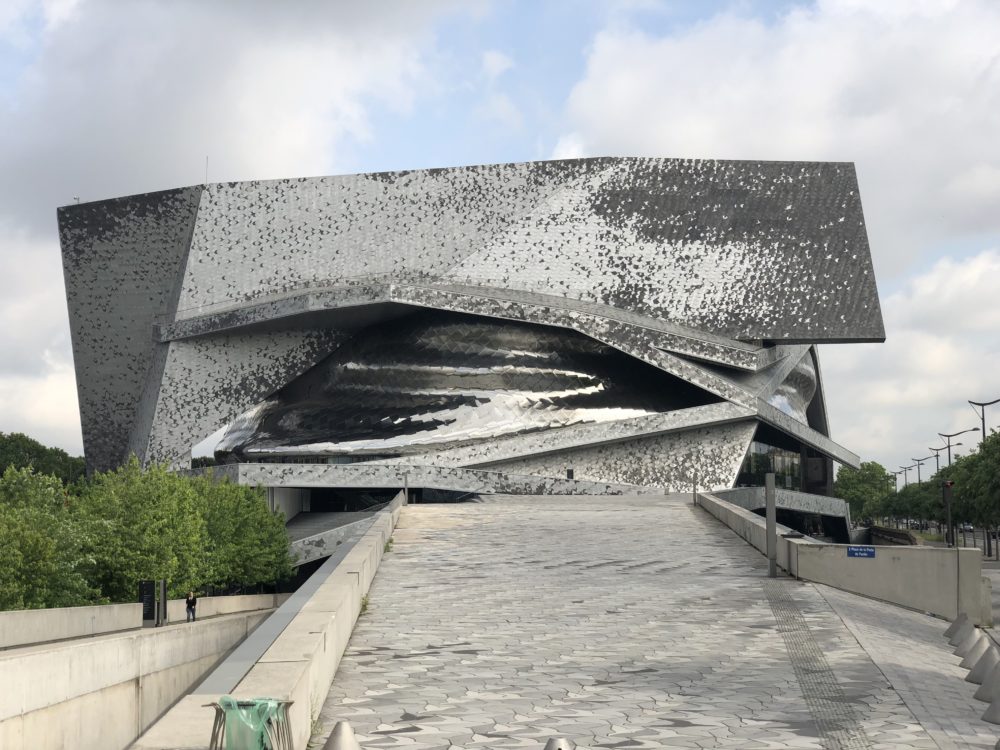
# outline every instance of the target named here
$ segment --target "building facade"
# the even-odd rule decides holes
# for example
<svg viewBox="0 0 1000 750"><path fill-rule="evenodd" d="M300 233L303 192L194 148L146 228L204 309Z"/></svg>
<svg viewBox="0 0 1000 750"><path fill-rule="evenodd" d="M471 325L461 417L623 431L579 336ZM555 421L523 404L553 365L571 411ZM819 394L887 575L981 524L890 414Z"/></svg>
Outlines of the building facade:
<svg viewBox="0 0 1000 750"><path fill-rule="evenodd" d="M215 456L237 480L279 486L386 486L404 481L449 490L570 492L718 488L754 483L768 469L789 489L828 493L834 462L856 466L857 456L831 440L816 344L883 341L884 332L856 177L851 163L596 158L375 174L205 185L63 207L59 220L86 458L91 471L112 468L134 454L144 461L189 467L192 447L224 429Z"/></svg>

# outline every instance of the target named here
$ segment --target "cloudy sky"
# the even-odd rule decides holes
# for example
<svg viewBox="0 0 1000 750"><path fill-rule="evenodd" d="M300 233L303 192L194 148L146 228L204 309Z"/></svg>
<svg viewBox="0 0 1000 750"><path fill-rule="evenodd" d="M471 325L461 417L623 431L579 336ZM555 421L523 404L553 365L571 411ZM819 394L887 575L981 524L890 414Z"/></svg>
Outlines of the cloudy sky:
<svg viewBox="0 0 1000 750"><path fill-rule="evenodd" d="M58 205L205 182L213 182L597 155L854 161L857 168L889 339L882 345L825 346L821 352L834 438L863 456L893 468L929 454L938 436L980 424L966 400L1000 399L1000 4L994 0L673 0L299 0L279 3L268 0L0 0L0 432L22 431L74 453L82 451L55 218ZM990 424L1000 427L999 404L986 412ZM979 438L963 435L964 451Z"/></svg>

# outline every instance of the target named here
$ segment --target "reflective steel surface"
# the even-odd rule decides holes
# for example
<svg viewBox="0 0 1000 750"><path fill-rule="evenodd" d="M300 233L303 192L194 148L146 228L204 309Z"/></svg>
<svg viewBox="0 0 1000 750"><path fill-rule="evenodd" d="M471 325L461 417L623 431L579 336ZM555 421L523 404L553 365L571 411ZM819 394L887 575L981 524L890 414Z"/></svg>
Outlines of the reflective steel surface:
<svg viewBox="0 0 1000 750"><path fill-rule="evenodd" d="M817 369L811 352L807 351L800 361L788 376L768 399L768 403L790 416L804 424L808 424L807 409L815 394L817 386Z"/></svg>
<svg viewBox="0 0 1000 750"><path fill-rule="evenodd" d="M572 331L437 312L427 312L369 327L299 379L232 423L215 454L223 460L281 455L398 455L589 422L606 422L708 403L719 400L692 385Z"/></svg>

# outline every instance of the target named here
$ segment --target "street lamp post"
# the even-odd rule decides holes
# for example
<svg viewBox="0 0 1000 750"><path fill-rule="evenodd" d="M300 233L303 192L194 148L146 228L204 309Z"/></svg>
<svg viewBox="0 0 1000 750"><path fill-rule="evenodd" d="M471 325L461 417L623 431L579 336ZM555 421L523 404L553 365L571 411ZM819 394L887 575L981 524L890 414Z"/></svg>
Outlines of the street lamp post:
<svg viewBox="0 0 1000 750"><path fill-rule="evenodd" d="M981 445L984 446L986 438L986 434L985 407L1000 403L1000 399L987 402L977 402L969 400L970 405L974 408L979 407L979 413L981 420L981 433L982 441ZM986 532L987 538L987 555L990 555L989 546L992 537L990 533L988 523ZM996 539L996 557L1000 561L1000 534Z"/></svg>
<svg viewBox="0 0 1000 750"><path fill-rule="evenodd" d="M942 433L938 433L942 438L946 439L947 443L948 459L948 465L950 466L952 462L951 458L952 438L969 432L978 431L978 428L969 428L971 429L964 430L954 433L948 434Z"/></svg>
<svg viewBox="0 0 1000 750"><path fill-rule="evenodd" d="M940 451L946 450L946 446L935 448L930 446L929 449L934 452L934 456L936 463L936 473L940 472L940 466L939 457Z"/></svg>
<svg viewBox="0 0 1000 750"><path fill-rule="evenodd" d="M898 497L899 492L898 485L898 478L900 474L904 474L904 483L905 481L905 473L903 470L890 472L893 474L893 481L895 493Z"/></svg>
<svg viewBox="0 0 1000 750"><path fill-rule="evenodd" d="M970 406L971 404L975 410L975 407L979 407L980 411L982 436L982 440L985 441L986 437L985 407L999 403L1000 403L1000 398L989 402L977 402L969 400Z"/></svg>
<svg viewBox="0 0 1000 750"><path fill-rule="evenodd" d="M914 468L914 466L900 466L901 471L904 477L904 489L908 484L908 471Z"/></svg>
<svg viewBox="0 0 1000 750"><path fill-rule="evenodd" d="M946 511L946 521L947 525L946 540L948 546L951 547L955 546L955 539L951 511L952 490L953 482L949 480L942 483L942 495L943 501Z"/></svg>
<svg viewBox="0 0 1000 750"><path fill-rule="evenodd" d="M912 458L910 459L915 461L915 465L917 469L918 479L918 484L921 484L920 468L923 462L928 460L933 456L929 456L921 459Z"/></svg>

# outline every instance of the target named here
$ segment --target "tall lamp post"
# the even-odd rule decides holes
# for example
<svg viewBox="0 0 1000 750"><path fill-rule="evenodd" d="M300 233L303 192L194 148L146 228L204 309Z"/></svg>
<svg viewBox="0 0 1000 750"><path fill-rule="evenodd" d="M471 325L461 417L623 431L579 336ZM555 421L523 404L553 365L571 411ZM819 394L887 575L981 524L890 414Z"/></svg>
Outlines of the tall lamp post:
<svg viewBox="0 0 1000 750"><path fill-rule="evenodd" d="M920 467L922 466L923 462L928 460L933 456L929 456L921 459L911 458L911 460L915 461L915 465L917 469L918 479L918 484L921 484Z"/></svg>
<svg viewBox="0 0 1000 750"><path fill-rule="evenodd" d="M982 441L981 445L984 445L986 438L986 434L985 407L1000 403L1000 399L987 402L977 402L969 400L970 405L974 408L979 407L981 422ZM996 539L997 548L996 553L997 559L1000 559L1000 534ZM991 554L990 553L989 547L992 536L987 528L987 555Z"/></svg>
<svg viewBox="0 0 1000 750"><path fill-rule="evenodd" d="M904 472L900 470L901 471L896 471L890 472L893 476L893 482L894 490L898 495L898 476Z"/></svg>
<svg viewBox="0 0 1000 750"><path fill-rule="evenodd" d="M936 463L936 469L935 473L938 473L940 470L940 464L939 460L940 456L940 451L946 450L946 446L942 446L937 448L929 447L929 451L930 450L934 452L934 456Z"/></svg>
<svg viewBox="0 0 1000 750"><path fill-rule="evenodd" d="M950 466L952 462L951 458L952 438L969 432L978 431L978 428L971 428L969 429L950 434L938 433L941 437L947 441L948 461L948 465Z"/></svg>
<svg viewBox="0 0 1000 750"><path fill-rule="evenodd" d="M982 440L985 441L986 437L985 407L999 403L1000 403L1000 398L989 402L976 402L969 400L970 405L974 407L979 407L981 420Z"/></svg>
<svg viewBox="0 0 1000 750"><path fill-rule="evenodd" d="M900 466L904 476L904 487L908 486L908 470L915 468L915 466Z"/></svg>

